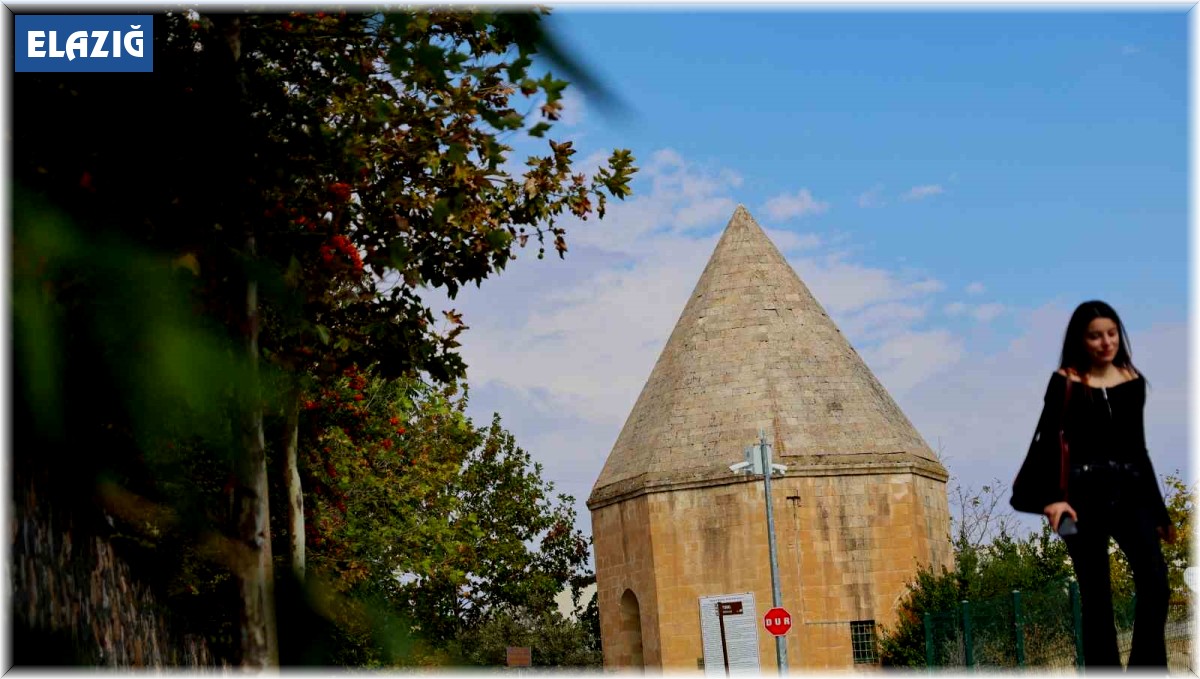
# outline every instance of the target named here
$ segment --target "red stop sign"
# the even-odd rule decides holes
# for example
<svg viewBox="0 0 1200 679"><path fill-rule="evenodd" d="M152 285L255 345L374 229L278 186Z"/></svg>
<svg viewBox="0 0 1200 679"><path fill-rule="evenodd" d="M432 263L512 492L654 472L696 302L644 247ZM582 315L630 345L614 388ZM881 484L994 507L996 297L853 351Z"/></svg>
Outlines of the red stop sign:
<svg viewBox="0 0 1200 679"><path fill-rule="evenodd" d="M790 614L787 610L781 607L769 609L764 616L764 625L767 631L775 636L783 636L789 631L792 625L792 620Z"/></svg>

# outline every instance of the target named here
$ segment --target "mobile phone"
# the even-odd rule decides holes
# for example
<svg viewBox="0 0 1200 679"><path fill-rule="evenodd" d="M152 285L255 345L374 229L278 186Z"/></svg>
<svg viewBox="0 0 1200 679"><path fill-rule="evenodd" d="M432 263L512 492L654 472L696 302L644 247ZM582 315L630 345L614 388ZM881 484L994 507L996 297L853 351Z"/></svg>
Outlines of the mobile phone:
<svg viewBox="0 0 1200 679"><path fill-rule="evenodd" d="M1059 525L1057 531L1058 534L1063 537L1078 534L1078 528L1075 520L1070 515L1065 515L1060 518Z"/></svg>

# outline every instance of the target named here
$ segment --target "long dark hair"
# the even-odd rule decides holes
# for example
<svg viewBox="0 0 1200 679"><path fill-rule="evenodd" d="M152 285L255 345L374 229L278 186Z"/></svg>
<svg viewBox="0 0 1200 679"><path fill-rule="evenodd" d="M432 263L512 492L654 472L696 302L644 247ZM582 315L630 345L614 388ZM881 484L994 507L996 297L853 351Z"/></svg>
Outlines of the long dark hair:
<svg viewBox="0 0 1200 679"><path fill-rule="evenodd" d="M1091 366L1092 360L1086 349L1085 337L1089 324L1094 320L1100 318L1109 319L1117 325L1120 342L1113 363L1116 367L1136 370L1131 359L1131 348L1125 328L1116 311L1108 304L1097 299L1080 304L1072 314L1065 333L1060 361L1060 368L1065 371L1073 370L1084 378Z"/></svg>

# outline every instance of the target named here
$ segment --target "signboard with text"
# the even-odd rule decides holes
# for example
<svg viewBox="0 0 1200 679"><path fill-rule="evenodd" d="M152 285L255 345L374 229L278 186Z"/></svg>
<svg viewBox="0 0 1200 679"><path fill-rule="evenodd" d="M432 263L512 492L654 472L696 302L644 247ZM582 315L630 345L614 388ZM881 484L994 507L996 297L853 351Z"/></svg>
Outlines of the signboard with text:
<svg viewBox="0 0 1200 679"><path fill-rule="evenodd" d="M728 666L728 674L760 674L758 616L753 592L700 597L699 604L703 657L696 664L703 667L705 676L726 676Z"/></svg>
<svg viewBox="0 0 1200 679"><path fill-rule="evenodd" d="M512 667L528 667L532 666L531 647L506 647L507 666Z"/></svg>

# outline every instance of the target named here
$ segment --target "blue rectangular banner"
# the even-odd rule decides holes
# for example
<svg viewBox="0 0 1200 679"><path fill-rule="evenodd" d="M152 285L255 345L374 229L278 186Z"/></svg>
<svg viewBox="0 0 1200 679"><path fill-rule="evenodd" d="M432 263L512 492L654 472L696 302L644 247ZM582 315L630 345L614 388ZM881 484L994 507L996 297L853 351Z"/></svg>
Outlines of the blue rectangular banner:
<svg viewBox="0 0 1200 679"><path fill-rule="evenodd" d="M15 72L153 72L153 17L149 15L26 15L16 14L15 19Z"/></svg>

